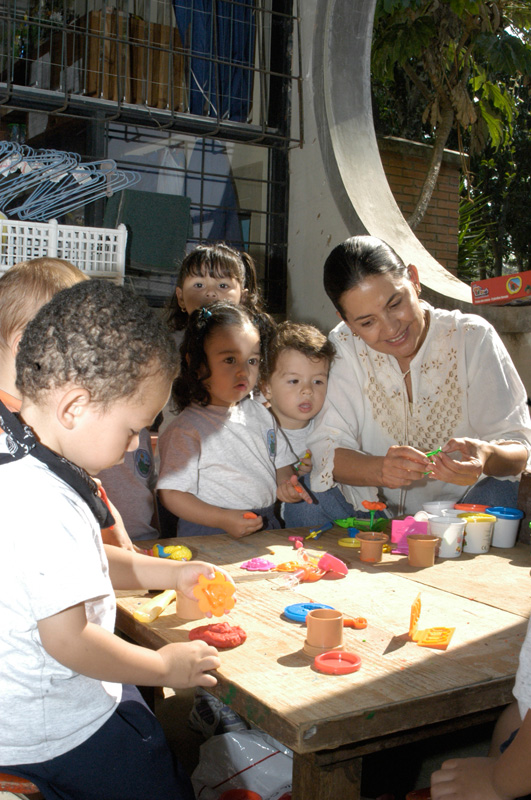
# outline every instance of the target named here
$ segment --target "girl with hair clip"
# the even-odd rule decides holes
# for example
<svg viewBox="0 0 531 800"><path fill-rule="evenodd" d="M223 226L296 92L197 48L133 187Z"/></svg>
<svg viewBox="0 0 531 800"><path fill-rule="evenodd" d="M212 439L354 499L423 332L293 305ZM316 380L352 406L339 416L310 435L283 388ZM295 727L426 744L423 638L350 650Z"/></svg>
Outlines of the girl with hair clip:
<svg viewBox="0 0 531 800"><path fill-rule="evenodd" d="M190 314L195 310L216 301L226 300L236 305L241 304L257 312L262 311L262 303L254 261L248 253L238 251L223 242L211 245L199 245L184 258L179 274L175 292L170 301L167 314L167 322L172 331L183 332L187 325ZM178 344L182 343L182 333Z"/></svg>
<svg viewBox="0 0 531 800"><path fill-rule="evenodd" d="M157 487L162 505L179 519L177 533L182 536L227 533L236 539L262 529L279 528L281 524L273 512L276 500L288 503L312 500L299 483L292 467L293 455L284 437L278 434L278 425L267 409L249 397L258 379L261 356L260 315L254 315L246 308L224 301L193 311L181 347L181 372L173 385L173 397L180 412L160 438L160 476Z"/></svg>
<svg viewBox="0 0 531 800"><path fill-rule="evenodd" d="M248 253L239 251L222 242L214 244L203 244L198 246L184 258L178 277L175 292L169 301L166 317L167 324L174 335L177 346L181 346L190 314L195 310L217 301L226 301L236 305L242 304L251 311L261 315L263 336L271 334L275 326L273 319L264 312L254 261ZM163 421L158 429L161 435L175 417L175 406L171 399L163 411Z"/></svg>

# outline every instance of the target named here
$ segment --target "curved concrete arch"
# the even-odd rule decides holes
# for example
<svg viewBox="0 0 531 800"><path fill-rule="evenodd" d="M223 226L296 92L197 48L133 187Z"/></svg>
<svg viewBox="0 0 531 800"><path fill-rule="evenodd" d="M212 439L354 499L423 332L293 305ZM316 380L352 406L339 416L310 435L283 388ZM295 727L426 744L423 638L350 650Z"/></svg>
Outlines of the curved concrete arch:
<svg viewBox="0 0 531 800"><path fill-rule="evenodd" d="M459 308L464 311L479 313L490 321L500 333L523 333L531 330L531 314L528 307L478 307L471 304L469 287L450 273L429 254L409 227L393 196L381 163L373 122L370 85L370 62L375 0L318 0L312 55L313 59L312 72L314 106L320 145L327 177L339 212L352 235L369 233L386 241L399 252L406 263L414 263L418 266L423 287L431 302L441 307Z"/></svg>

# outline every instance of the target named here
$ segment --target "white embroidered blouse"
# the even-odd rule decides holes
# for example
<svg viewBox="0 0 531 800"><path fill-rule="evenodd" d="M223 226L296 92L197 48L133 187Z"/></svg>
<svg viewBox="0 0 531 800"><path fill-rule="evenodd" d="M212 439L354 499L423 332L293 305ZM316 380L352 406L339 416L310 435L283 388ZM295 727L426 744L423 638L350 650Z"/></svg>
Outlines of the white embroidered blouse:
<svg viewBox="0 0 531 800"><path fill-rule="evenodd" d="M487 441L510 440L522 441L531 455L531 427L525 389L503 343L493 327L479 316L434 308L423 302L431 318L426 339L410 365L412 399L409 403L403 375L394 357L373 350L351 332L343 321L329 335L338 352L330 373L327 398L308 442L313 462L311 484L314 491L324 491L334 485L333 467L335 448L351 449L374 455L385 455L391 445L409 445L427 453L445 444L450 438L466 436ZM465 489L461 487L424 478L404 490L383 488L380 494L391 512L414 513L428 500L460 497ZM377 501L377 488L340 485L341 490L356 509L361 509L362 500Z"/></svg>

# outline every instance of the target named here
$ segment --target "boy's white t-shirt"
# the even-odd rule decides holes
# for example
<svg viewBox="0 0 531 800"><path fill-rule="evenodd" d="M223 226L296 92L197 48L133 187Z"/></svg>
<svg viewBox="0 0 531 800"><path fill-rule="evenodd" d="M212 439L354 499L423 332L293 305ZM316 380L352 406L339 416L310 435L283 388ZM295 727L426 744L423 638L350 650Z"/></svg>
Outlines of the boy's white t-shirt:
<svg viewBox="0 0 531 800"><path fill-rule="evenodd" d="M0 764L11 765L46 761L71 750L86 740L101 727L112 714L121 698L121 685L104 683L72 671L55 660L43 647L36 622L83 602L88 620L113 633L116 605L99 527L90 509L77 493L30 454L22 459L0 467L2 498L0 509L0 527L2 534L0 568ZM0 435L0 452L6 452L6 434Z"/></svg>
<svg viewBox="0 0 531 800"><path fill-rule="evenodd" d="M308 449L307 446L307 440L314 427L314 419L311 419L307 425L303 428L297 429L292 429L282 428L282 430L289 442L292 450L297 459L302 459Z"/></svg>
<svg viewBox="0 0 531 800"><path fill-rule="evenodd" d="M287 441L279 432L278 424L270 412L254 400L247 398L231 408L211 405L204 407L195 403L183 410L164 432L159 441L161 463L157 489L176 490L192 494L208 504L228 509L251 508L264 508L273 504L276 498L276 469L293 463L293 455Z"/></svg>

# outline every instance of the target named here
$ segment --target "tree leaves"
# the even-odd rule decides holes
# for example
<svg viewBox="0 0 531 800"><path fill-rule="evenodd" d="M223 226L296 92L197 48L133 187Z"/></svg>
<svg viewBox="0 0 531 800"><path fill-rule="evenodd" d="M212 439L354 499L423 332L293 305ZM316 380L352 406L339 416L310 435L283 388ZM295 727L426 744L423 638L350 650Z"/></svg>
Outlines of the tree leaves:
<svg viewBox="0 0 531 800"><path fill-rule="evenodd" d="M452 115L454 127L459 128L459 142L466 133L472 151L478 152L489 144L496 149L505 146L512 134L515 106L511 83L506 76L531 76L531 3L525 0L391 0L377 0L372 55L373 78L386 86L396 83L397 71L402 70L405 77L405 92L408 83L425 98L422 108L421 125L427 126L442 156L441 142L444 146L450 134L448 121ZM441 165L435 160L432 164L433 174L428 175L420 194L419 205L413 215L418 223L420 206L426 208L426 195ZM445 129L443 138L439 129L444 124Z"/></svg>

